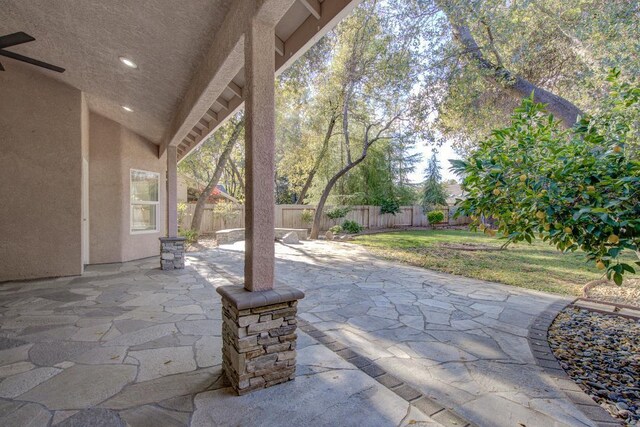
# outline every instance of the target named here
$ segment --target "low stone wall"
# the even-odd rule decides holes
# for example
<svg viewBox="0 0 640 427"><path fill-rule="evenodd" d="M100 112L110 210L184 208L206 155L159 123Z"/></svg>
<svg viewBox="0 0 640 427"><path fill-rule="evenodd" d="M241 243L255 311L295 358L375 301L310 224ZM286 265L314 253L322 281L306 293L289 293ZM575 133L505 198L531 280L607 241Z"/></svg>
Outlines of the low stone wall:
<svg viewBox="0 0 640 427"><path fill-rule="evenodd" d="M161 237L159 239L161 243L161 269L163 270L184 269L184 251L185 237Z"/></svg>
<svg viewBox="0 0 640 427"><path fill-rule="evenodd" d="M244 240L245 236L245 228L237 228L235 229L229 229L217 231L215 234L216 236L216 240L218 244L228 244L233 243L237 241ZM275 228L275 239L282 239L284 235L290 232L295 232L298 236L299 240L308 240L308 233L307 229L279 228Z"/></svg>
<svg viewBox="0 0 640 427"><path fill-rule="evenodd" d="M295 379L296 357L297 300L305 295L301 292L290 288L259 292L249 292L237 286L219 287L218 291L222 296L222 304L223 368L234 390L240 395L259 389L289 381Z"/></svg>

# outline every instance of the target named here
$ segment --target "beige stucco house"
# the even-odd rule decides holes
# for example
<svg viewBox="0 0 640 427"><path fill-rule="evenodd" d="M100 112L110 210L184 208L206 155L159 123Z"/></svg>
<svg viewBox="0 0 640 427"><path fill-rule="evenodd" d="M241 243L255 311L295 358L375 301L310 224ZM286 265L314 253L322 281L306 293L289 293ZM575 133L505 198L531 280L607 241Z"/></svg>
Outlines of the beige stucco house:
<svg viewBox="0 0 640 427"><path fill-rule="evenodd" d="M10 0L3 3L0 21L0 36L24 32L36 40L0 49L63 67L63 74L0 55L5 70L0 72L0 281L83 274L83 265L126 261L159 254L159 237L176 235L176 164L246 102L248 158L261 158L247 173L247 184L258 186L246 208L260 218L271 209L271 179L259 179L272 173L273 121L273 76L288 66L355 6L355 0L192 0L178 3L168 0L133 2ZM270 269L268 257L259 261ZM268 228L268 223L253 225Z"/></svg>
<svg viewBox="0 0 640 427"><path fill-rule="evenodd" d="M177 237L177 163L214 131L232 114L244 105L246 173L244 286L223 286L216 288L222 299L223 368L238 395L291 380L295 375L296 306L303 293L293 288L274 285L274 234L275 74L288 66L353 8L359 0L161 0L106 2L95 0L10 0L3 2L0 20L0 251L0 281L74 275L81 275L86 264L112 263L159 255L161 269L184 268L184 239ZM269 361L259 359L267 352Z"/></svg>

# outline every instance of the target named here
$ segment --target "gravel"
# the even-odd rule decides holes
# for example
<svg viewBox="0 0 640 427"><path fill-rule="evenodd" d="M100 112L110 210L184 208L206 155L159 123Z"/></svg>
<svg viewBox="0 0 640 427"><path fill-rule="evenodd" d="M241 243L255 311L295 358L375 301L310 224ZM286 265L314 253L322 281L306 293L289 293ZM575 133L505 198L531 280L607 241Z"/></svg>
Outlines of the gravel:
<svg viewBox="0 0 640 427"><path fill-rule="evenodd" d="M615 417L631 426L640 426L640 321L630 319L614 315L607 315L573 307L569 307L559 314L549 330L549 343L561 366L575 382L600 405L610 412Z"/></svg>

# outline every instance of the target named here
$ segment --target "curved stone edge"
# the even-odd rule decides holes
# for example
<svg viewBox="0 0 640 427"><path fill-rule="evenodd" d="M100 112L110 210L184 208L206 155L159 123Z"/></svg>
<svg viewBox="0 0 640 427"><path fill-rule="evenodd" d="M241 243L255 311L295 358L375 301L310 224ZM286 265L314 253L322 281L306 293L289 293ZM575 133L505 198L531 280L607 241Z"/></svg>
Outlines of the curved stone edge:
<svg viewBox="0 0 640 427"><path fill-rule="evenodd" d="M548 342L548 330L560 312L566 308L573 305L576 300L571 301L561 300L552 304L535 319L529 327L528 340L531 351L538 366L542 368L547 376L561 389L572 403L590 420L600 427L620 426L621 422L612 417L610 413L600 406L574 382L562 368L552 351Z"/></svg>

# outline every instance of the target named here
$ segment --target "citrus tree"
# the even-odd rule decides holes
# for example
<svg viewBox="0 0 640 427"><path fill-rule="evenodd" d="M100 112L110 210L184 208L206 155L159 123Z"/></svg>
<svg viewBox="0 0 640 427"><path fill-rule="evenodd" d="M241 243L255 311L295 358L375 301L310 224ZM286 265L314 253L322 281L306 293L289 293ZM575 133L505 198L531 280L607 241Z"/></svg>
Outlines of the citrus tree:
<svg viewBox="0 0 640 427"><path fill-rule="evenodd" d="M458 203L457 215L467 215L474 219L473 227L482 229L489 234L501 233L507 243L525 241L530 243L537 237L554 245L561 251L584 251L588 259L620 286L624 273L635 273L633 265L620 259L622 252L632 250L640 257L640 162L639 154L640 86L619 82L619 72L613 70L609 78L612 90L597 114L581 118L573 128L565 130L555 118L546 112L544 105L534 102L533 97L525 99L512 116L511 126L497 130L464 160L452 160L452 169L464 176L463 184L468 194L466 199ZM476 219L482 215L495 219L497 229L485 229Z"/></svg>

